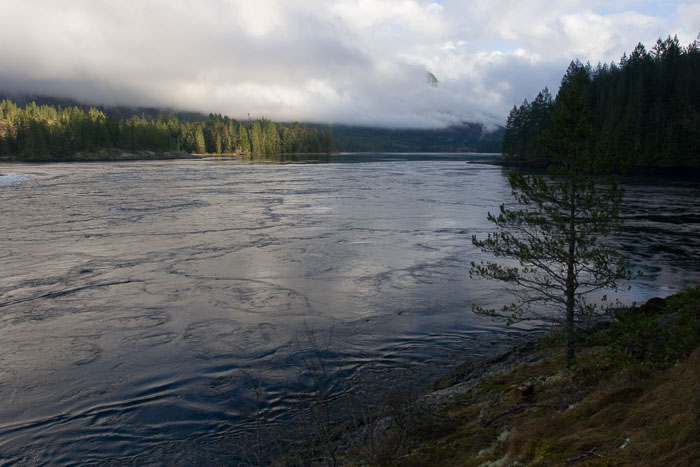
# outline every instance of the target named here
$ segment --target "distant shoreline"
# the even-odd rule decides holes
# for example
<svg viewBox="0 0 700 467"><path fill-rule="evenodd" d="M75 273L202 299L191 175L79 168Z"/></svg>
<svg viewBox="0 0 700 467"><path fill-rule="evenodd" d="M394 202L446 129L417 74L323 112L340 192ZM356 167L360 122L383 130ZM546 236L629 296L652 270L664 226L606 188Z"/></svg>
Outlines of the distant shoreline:
<svg viewBox="0 0 700 467"><path fill-rule="evenodd" d="M651 176L668 177L680 179L700 179L700 167L637 167L611 173L625 177L630 176L641 176L646 177ZM509 161L502 158L497 160L481 160L467 161L467 164L483 164L513 169L520 169L537 172L542 171L546 171L546 166L540 165L533 165L516 161Z"/></svg>
<svg viewBox="0 0 700 467"><path fill-rule="evenodd" d="M109 162L130 161L163 160L216 158L229 159L239 159L246 160L250 158L298 157L339 156L375 154L397 155L408 154L414 155L467 154L494 156L499 153L468 153L460 152L450 153L428 152L389 152L383 151L361 152L290 152L269 154L233 153L188 153L180 151L163 151L135 150L131 151L111 148L107 148L89 152L78 152L70 155L60 156L49 155L20 157L16 156L0 156L0 163L44 163L67 162ZM501 165L501 161L485 160L483 161L470 161L469 163L482 163L496 165Z"/></svg>
<svg viewBox="0 0 700 467"><path fill-rule="evenodd" d="M104 149L93 152L80 152L65 156L54 156L50 155L22 157L12 156L8 156L0 157L0 162L23 163L41 163L64 162L106 162L129 161L156 160L189 159L197 158L192 155L180 152L161 152L140 150L138 151L127 151L112 149Z"/></svg>
<svg viewBox="0 0 700 467"><path fill-rule="evenodd" d="M93 152L80 152L65 156L54 156L50 155L22 157L12 156L6 156L0 157L0 163L6 162L11 163L44 163L67 162L109 162L132 161L165 160L216 158L237 158L260 157L293 156L312 156L327 155L330 153L284 153L267 155L261 154L248 154L232 153L228 154L208 153L188 153L176 151L167 151L163 152L143 150L129 151L114 149L104 149Z"/></svg>

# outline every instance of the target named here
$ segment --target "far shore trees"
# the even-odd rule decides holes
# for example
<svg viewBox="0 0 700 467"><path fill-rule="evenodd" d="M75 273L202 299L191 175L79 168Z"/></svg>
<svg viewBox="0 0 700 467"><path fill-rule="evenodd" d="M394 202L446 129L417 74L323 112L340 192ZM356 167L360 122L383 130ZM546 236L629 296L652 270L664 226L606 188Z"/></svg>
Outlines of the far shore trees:
<svg viewBox="0 0 700 467"><path fill-rule="evenodd" d="M630 277L623 257L604 241L620 224L619 209L622 191L611 177L604 185L594 154L595 138L591 121L592 116L584 96L589 76L584 66L575 61L568 69L556 98L555 109L552 114L553 132L547 131L538 144L547 151L551 162L547 178L513 171L509 174L510 187L519 208L501 206L498 215L489 213L488 219L495 224L496 230L485 239L472 238L473 243L484 251L500 258L511 258L510 262L472 262L470 276L503 281L517 298L514 303L499 310L474 307L476 312L517 322L525 320L539 320L563 324L566 343L567 368L575 361L575 340L577 325L583 316L598 311L598 306L585 300L590 294L605 289L616 289L618 280Z"/></svg>
<svg viewBox="0 0 700 467"><path fill-rule="evenodd" d="M21 159L61 160L76 153L98 151L102 149L115 149L127 151L185 152L203 154L276 154L282 152L313 153L326 153L331 151L331 138L330 129L294 124L275 123L266 119L240 122L218 114L181 118L174 114L132 115L127 118L120 118L94 108L85 109L75 106L38 105L31 101L23 109L10 100L1 100L0 105L0 156Z"/></svg>

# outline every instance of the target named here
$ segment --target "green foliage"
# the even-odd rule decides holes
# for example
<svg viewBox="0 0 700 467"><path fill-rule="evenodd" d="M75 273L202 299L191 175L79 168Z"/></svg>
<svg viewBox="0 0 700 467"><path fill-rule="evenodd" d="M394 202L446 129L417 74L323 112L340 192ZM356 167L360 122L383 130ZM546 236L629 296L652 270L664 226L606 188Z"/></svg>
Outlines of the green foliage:
<svg viewBox="0 0 700 467"><path fill-rule="evenodd" d="M570 64L586 77L584 97L591 111L591 125L597 137L593 147L597 161L619 171L648 167L700 168L700 87L696 85L700 66L700 51L695 43L683 48L676 37L659 40L650 53L640 43L629 56L624 54L619 64L600 64L595 68L577 61ZM546 89L531 103L526 102L513 108L508 118L503 143L503 153L509 160L529 165L546 166L551 160L551 154L536 143L547 130L553 129L552 116L562 104L559 98L552 102Z"/></svg>
<svg viewBox="0 0 700 467"><path fill-rule="evenodd" d="M296 152L329 152L331 146L330 131L293 124L290 131L283 125L277 125L267 120L254 121L244 124L220 115L211 114L202 121L189 122L181 120L174 114L162 114L149 118L144 115L133 115L127 118L114 118L95 108L84 110L75 106L59 107L30 102L23 109L7 99L0 102L0 155L24 159L62 159L78 152L93 152L102 149L146 150L159 151L182 151L192 153L228 154L235 153L277 154L287 149L292 149ZM280 133L285 131L293 135L293 139L285 148L281 141ZM253 148L248 135L250 130L256 139Z"/></svg>
<svg viewBox="0 0 700 467"><path fill-rule="evenodd" d="M663 312L659 314L645 314L633 311L619 312L610 326L609 334L610 342L608 356L611 360L626 366L663 367L686 358L700 343L700 286L682 291L669 299Z"/></svg>

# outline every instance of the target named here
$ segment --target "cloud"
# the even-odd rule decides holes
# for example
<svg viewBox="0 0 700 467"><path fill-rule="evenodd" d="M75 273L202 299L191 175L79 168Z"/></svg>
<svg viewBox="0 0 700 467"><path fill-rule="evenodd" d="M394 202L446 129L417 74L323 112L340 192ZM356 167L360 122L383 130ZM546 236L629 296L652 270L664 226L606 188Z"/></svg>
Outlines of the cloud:
<svg viewBox="0 0 700 467"><path fill-rule="evenodd" d="M666 16L650 10L647 1L534 0L523 3L511 0L472 1L392 0L205 0L195 3L183 0L147 0L130 2L98 0L4 0L0 8L0 41L11 46L0 47L0 90L65 96L92 103L165 106L207 112L218 112L241 118L248 114L275 119L413 127L436 127L462 120L502 123L512 105L531 97L546 84L554 91L569 61L574 58L592 62L618 60L623 52L631 50L639 40L649 46L660 36L677 33L684 44L695 38L695 25L700 24L700 6L669 2ZM427 70L439 79L439 87L430 86L425 78Z"/></svg>

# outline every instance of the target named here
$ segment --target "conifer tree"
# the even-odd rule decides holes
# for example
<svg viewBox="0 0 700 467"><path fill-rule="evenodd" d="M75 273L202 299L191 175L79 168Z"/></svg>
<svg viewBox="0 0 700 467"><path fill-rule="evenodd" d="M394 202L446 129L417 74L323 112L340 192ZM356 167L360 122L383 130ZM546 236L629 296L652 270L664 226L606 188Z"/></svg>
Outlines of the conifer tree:
<svg viewBox="0 0 700 467"><path fill-rule="evenodd" d="M610 178L606 188L602 188L600 172L594 156L595 136L591 122L591 113L584 95L589 73L580 63L571 63L556 99L556 109L553 115L554 131L546 133L539 145L552 154L548 179L538 176L527 176L517 171L509 173L509 184L519 208L511 208L501 205L498 215L489 214L488 218L495 226L495 231L482 240L473 237L472 242L484 251L500 258L511 258L511 262L472 262L470 276L506 282L516 298L515 302L499 310L474 307L476 312L517 322L524 320L542 320L562 324L566 340L566 362L568 368L574 362L576 328L583 316L599 311L597 304L587 302L586 297L590 294L605 289L616 289L618 280L629 277L624 258L604 241L620 225L619 208L623 191Z"/></svg>
<svg viewBox="0 0 700 467"><path fill-rule="evenodd" d="M261 154L264 152L263 141L263 136L260 124L258 121L254 121L251 125L249 132L251 151L254 154Z"/></svg>
<svg viewBox="0 0 700 467"><path fill-rule="evenodd" d="M240 153L246 154L251 152L251 147L248 132L244 125L239 125L238 142L238 149Z"/></svg>
<svg viewBox="0 0 700 467"><path fill-rule="evenodd" d="M192 151L198 154L202 154L206 152L206 148L203 130L201 125L196 124L192 130L193 143Z"/></svg>
<svg viewBox="0 0 700 467"><path fill-rule="evenodd" d="M262 131L264 144L264 148L263 150L265 154L275 154L280 152L279 136L276 127L272 121L268 120L263 120Z"/></svg>

